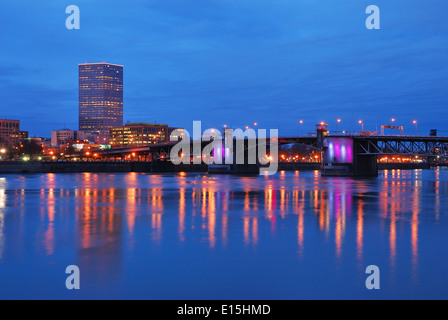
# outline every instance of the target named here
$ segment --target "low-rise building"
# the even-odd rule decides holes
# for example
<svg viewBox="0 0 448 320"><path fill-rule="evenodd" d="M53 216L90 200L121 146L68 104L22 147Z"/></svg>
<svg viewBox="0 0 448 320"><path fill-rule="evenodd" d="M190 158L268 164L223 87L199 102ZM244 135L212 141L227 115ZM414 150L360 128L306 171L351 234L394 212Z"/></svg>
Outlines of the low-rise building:
<svg viewBox="0 0 448 320"><path fill-rule="evenodd" d="M66 141L73 140L81 140L81 141L85 139L85 135L83 131L75 131L68 129L60 129L62 130L52 131L51 140L51 146L55 147L66 142Z"/></svg>
<svg viewBox="0 0 448 320"><path fill-rule="evenodd" d="M116 127L111 128L109 134L109 142L112 147L116 148L120 147L137 146L152 144L165 143L169 141L171 133L178 128L169 127L167 124L134 123L129 123L124 126Z"/></svg>
<svg viewBox="0 0 448 320"><path fill-rule="evenodd" d="M0 119L0 147L11 147L19 145L20 141L20 121L16 120Z"/></svg>

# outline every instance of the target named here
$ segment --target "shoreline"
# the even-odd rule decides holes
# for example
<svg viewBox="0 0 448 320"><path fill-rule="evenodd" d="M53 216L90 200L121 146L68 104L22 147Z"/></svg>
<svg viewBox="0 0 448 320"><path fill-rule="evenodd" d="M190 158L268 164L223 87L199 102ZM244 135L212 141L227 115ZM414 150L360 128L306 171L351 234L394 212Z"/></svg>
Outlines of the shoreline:
<svg viewBox="0 0 448 320"><path fill-rule="evenodd" d="M175 165L168 161L156 162L96 162L92 161L86 162L26 162L20 162L6 161L0 163L0 174L25 174L48 173L72 173L95 172L107 172L112 173L117 172L145 172L149 173L204 172L208 172L208 167L206 164L194 165ZM279 163L278 171L313 171L321 169L321 163ZM381 163L378 170L414 170L419 169L426 170L434 167L427 163L414 164L392 163Z"/></svg>

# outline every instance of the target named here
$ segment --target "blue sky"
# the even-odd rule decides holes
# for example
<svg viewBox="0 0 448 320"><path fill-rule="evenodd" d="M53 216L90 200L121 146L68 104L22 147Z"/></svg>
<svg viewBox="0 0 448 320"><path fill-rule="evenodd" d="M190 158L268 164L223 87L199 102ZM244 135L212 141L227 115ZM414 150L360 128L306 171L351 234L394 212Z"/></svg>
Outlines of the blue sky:
<svg viewBox="0 0 448 320"><path fill-rule="evenodd" d="M315 123L325 121L334 129L337 117L343 120L342 128L359 130L358 119L364 120L366 130L375 130L377 125L386 124L393 117L412 134L416 131L410 122L416 118L419 122L419 131L426 134L433 128L448 130L448 38L446 18L448 7L446 0L417 1L365 0L142 0L117 1L91 0L48 0L36 1L20 0L0 3L0 118L22 119L22 129L39 136L49 136L51 130L66 127L77 129L78 123L77 64L87 62L107 62L125 65L124 120L134 122L155 122L190 128L193 120L202 120L205 126L221 127L224 123L238 128L257 121L262 128L279 128L282 135L296 134L298 119L304 120L303 132L312 130ZM365 28L365 8L373 3L381 8L381 30L371 31ZM65 29L65 8L72 4L79 6L81 13L81 30Z"/></svg>

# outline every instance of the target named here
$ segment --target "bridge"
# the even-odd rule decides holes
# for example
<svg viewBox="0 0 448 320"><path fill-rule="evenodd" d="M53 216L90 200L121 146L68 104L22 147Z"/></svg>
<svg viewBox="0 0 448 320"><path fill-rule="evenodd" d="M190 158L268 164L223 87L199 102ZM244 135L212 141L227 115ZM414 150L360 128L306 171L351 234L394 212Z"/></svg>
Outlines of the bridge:
<svg viewBox="0 0 448 320"><path fill-rule="evenodd" d="M418 136L388 136L374 135L370 136L356 135L350 136L323 136L321 148L323 153L322 176L361 176L369 177L378 175L378 158L386 156L400 156L425 157L428 162L434 162L435 159L443 159L448 158L448 137Z"/></svg>
<svg viewBox="0 0 448 320"><path fill-rule="evenodd" d="M432 157L438 156L443 157L448 157L448 137L416 136L396 136L380 135L372 136L350 135L332 135L330 136L325 136L324 139L339 138L351 138L359 147L360 151L357 155L375 155L379 156L384 155L394 155ZM286 144L295 143L309 145L313 147L319 148L317 141L317 137L283 137L278 139L280 144Z"/></svg>
<svg viewBox="0 0 448 320"><path fill-rule="evenodd" d="M353 139L359 144L360 148L359 155L405 155L431 157L447 157L448 153L448 137L415 136L372 136L366 137L358 136Z"/></svg>
<svg viewBox="0 0 448 320"><path fill-rule="evenodd" d="M424 136L384 135L327 135L326 127L318 127L316 136L286 137L278 138L278 145L291 144L295 143L309 146L322 152L322 175L327 176L378 176L378 157L391 155L427 157L428 161L432 159L448 159L448 137ZM169 161L171 149L178 142L170 142L162 144L155 144L144 146L111 149L98 152L98 157L111 157L132 158L138 156L144 161ZM229 172L236 173L255 172L261 166L257 163L256 167L237 165ZM199 142L202 150L211 141ZM248 151L248 141L246 138L245 142L246 154ZM190 154L194 154L193 145Z"/></svg>
<svg viewBox="0 0 448 320"><path fill-rule="evenodd" d="M171 150L173 146L177 144L177 142L169 142L167 143L151 144L143 146L123 147L119 148L107 149L96 152L99 157L113 157L126 158L126 156L143 156L146 161L150 161L164 159L169 159Z"/></svg>

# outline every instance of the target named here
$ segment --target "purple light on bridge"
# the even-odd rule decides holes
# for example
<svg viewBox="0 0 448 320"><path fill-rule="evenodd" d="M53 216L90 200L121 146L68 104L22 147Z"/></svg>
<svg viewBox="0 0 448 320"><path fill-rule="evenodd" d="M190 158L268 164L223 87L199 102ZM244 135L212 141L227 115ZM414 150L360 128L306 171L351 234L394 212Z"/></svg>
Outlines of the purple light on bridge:
<svg viewBox="0 0 448 320"><path fill-rule="evenodd" d="M326 163L353 163L353 140L349 138L335 138L327 137L324 142L324 146L328 148L326 153L324 157Z"/></svg>

